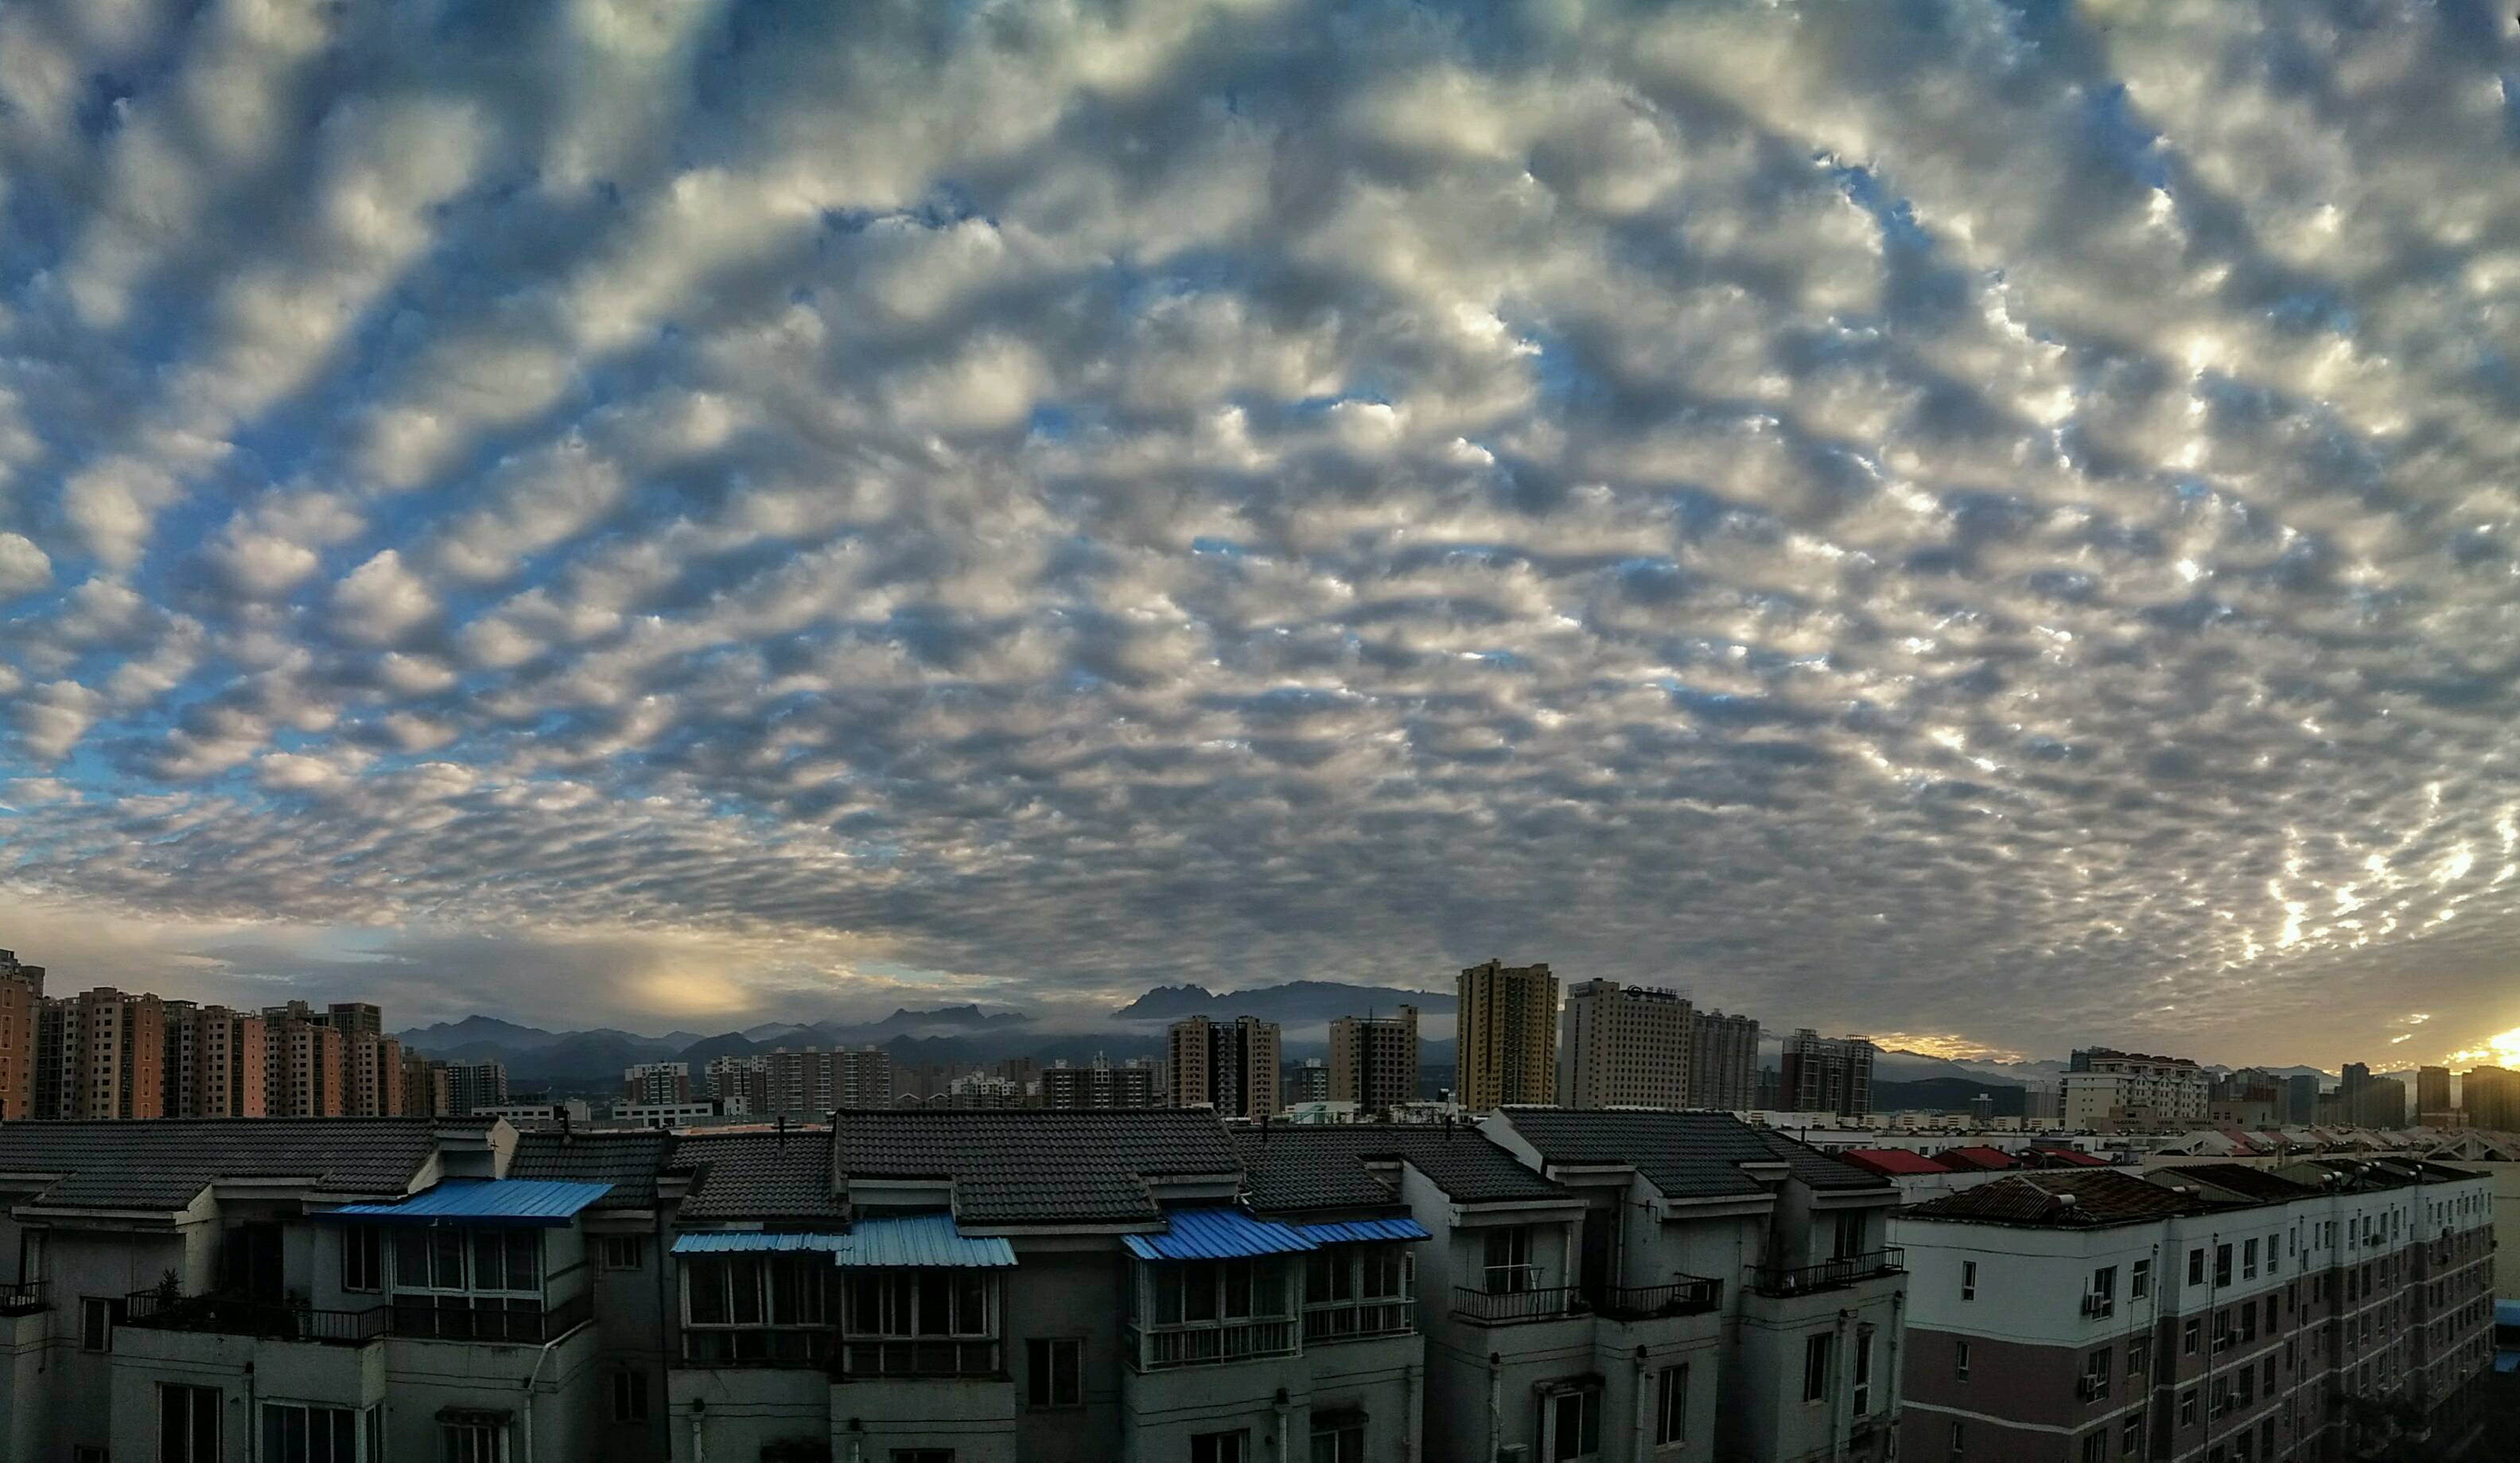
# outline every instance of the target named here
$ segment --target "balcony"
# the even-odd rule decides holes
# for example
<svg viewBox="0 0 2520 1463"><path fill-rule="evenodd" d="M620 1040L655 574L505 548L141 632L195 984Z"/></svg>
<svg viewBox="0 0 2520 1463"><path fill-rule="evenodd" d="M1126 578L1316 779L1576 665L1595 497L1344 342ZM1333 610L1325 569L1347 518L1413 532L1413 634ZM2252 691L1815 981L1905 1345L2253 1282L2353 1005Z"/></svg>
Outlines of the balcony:
<svg viewBox="0 0 2520 1463"><path fill-rule="evenodd" d="M1405 1297L1371 1301L1324 1303L1306 1305L1303 1314L1303 1340L1306 1346L1350 1340L1408 1334L1414 1327L1414 1306Z"/></svg>
<svg viewBox="0 0 2520 1463"><path fill-rule="evenodd" d="M1611 1288L1600 1298L1597 1308L1604 1315L1623 1321L1711 1312L1719 1307L1723 1283L1718 1279L1680 1275L1670 1283L1656 1286Z"/></svg>
<svg viewBox="0 0 2520 1463"><path fill-rule="evenodd" d="M132 1327L349 1346L365 1345L386 1334L389 1310L382 1304L355 1310L319 1309L283 1301L217 1295L171 1297L156 1290L128 1294L121 1324Z"/></svg>
<svg viewBox="0 0 2520 1463"><path fill-rule="evenodd" d="M390 1306L389 1330L398 1337L491 1344L541 1345L560 1338L592 1318L592 1297L584 1294L550 1307L529 1300L505 1301L495 1298L397 1295Z"/></svg>
<svg viewBox="0 0 2520 1463"><path fill-rule="evenodd" d="M1453 1307L1454 1315L1476 1324L1508 1324L1557 1319L1591 1312L1591 1303L1577 1287L1555 1287L1495 1292L1465 1287L1455 1287Z"/></svg>
<svg viewBox="0 0 2520 1463"><path fill-rule="evenodd" d="M1904 1270L1904 1249L1887 1246L1879 1250L1838 1257L1809 1265L1794 1267L1762 1266L1757 1270L1753 1288L1762 1296L1778 1298L1798 1296L1846 1287L1870 1279L1900 1273Z"/></svg>
<svg viewBox="0 0 2520 1463"><path fill-rule="evenodd" d="M911 1338L851 1336L841 1339L836 1373L842 1380L1004 1378L1000 1342L986 1338Z"/></svg>
<svg viewBox="0 0 2520 1463"><path fill-rule="evenodd" d="M1298 1325L1292 1318L1275 1317L1227 1322L1222 1324L1130 1325L1127 1340L1140 1371L1148 1371L1292 1354L1298 1349Z"/></svg>
<svg viewBox="0 0 2520 1463"><path fill-rule="evenodd" d="M49 1307L49 1282L31 1281L0 1286L0 1316L12 1316L39 1312Z"/></svg>
<svg viewBox="0 0 2520 1463"><path fill-rule="evenodd" d="M682 1332L682 1360L686 1365L750 1367L822 1367L831 1361L833 1334L830 1327L687 1325Z"/></svg>

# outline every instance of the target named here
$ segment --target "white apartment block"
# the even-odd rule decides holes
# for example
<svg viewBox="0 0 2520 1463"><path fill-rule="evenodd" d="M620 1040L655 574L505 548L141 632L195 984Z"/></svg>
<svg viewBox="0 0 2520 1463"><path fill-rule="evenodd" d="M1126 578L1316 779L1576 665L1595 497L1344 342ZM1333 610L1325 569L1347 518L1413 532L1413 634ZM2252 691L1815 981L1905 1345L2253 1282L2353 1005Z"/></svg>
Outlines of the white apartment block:
<svg viewBox="0 0 2520 1463"><path fill-rule="evenodd" d="M1691 1004L1676 991L1593 980L1569 985L1561 1018L1561 1039L1557 1073L1557 1105L1577 1109L1639 1107L1679 1110L1690 1106L1693 1017Z"/></svg>
<svg viewBox="0 0 2520 1463"><path fill-rule="evenodd" d="M2076 1050L2062 1083L2063 1125L2074 1132L2105 1127L2192 1125L2202 1123L2208 1116L2212 1076L2191 1060L2122 1052L2104 1047Z"/></svg>

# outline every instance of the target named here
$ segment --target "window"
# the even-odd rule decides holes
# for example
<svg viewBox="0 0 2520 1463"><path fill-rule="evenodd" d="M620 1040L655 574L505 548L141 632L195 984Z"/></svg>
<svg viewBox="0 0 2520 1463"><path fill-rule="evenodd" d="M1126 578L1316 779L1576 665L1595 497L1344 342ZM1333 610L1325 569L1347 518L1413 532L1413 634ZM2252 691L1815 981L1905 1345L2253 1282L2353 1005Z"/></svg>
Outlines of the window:
<svg viewBox="0 0 2520 1463"><path fill-rule="evenodd" d="M374 1224L350 1224L339 1227L341 1250L341 1288L348 1292L378 1292L383 1290L384 1276L382 1250L382 1231Z"/></svg>
<svg viewBox="0 0 2520 1463"><path fill-rule="evenodd" d="M2180 1394L2178 1406L2178 1424L2182 1427L2194 1425L2198 1419L2199 1396L2196 1390L2190 1389Z"/></svg>
<svg viewBox="0 0 2520 1463"><path fill-rule="evenodd" d="M2258 1238L2252 1237L2245 1240L2243 1246L2242 1278L2253 1279L2257 1277L2259 1243Z"/></svg>
<svg viewBox="0 0 2520 1463"><path fill-rule="evenodd" d="M646 1237L638 1235L608 1235L600 1237L598 1257L601 1269L619 1271L640 1269L644 1266L646 1255Z"/></svg>
<svg viewBox="0 0 2520 1463"><path fill-rule="evenodd" d="M2217 1287L2227 1287L2233 1283L2233 1246L2228 1243L2218 1244L2215 1253L2215 1277L2214 1282Z"/></svg>
<svg viewBox="0 0 2520 1463"><path fill-rule="evenodd" d="M1955 1342L1955 1376L1958 1381L1965 1382L1969 1379L1971 1358L1970 1344L1966 1339Z"/></svg>
<svg viewBox="0 0 2520 1463"><path fill-rule="evenodd" d="M2107 1437L2105 1427L2099 1431L2086 1437L2082 1440L2080 1455L2081 1463L2105 1463Z"/></svg>
<svg viewBox="0 0 2520 1463"><path fill-rule="evenodd" d="M393 1287L396 1292L540 1294L541 1233L527 1228L503 1229L414 1228L397 1232L394 1245Z"/></svg>
<svg viewBox="0 0 2520 1463"><path fill-rule="evenodd" d="M1844 1212L1834 1217L1834 1242L1833 1258L1849 1258L1863 1254L1865 1250L1865 1215L1860 1212Z"/></svg>
<svg viewBox="0 0 2520 1463"><path fill-rule="evenodd" d="M1807 1337L1802 1398L1807 1402L1821 1401L1827 1395L1830 1369L1833 1361L1833 1344L1835 1339L1832 1333L1822 1332Z"/></svg>
<svg viewBox="0 0 2520 1463"><path fill-rule="evenodd" d="M1662 1369L1658 1374L1654 1440L1659 1445L1686 1441L1688 1381L1688 1367L1685 1364Z"/></svg>
<svg viewBox="0 0 2520 1463"><path fill-rule="evenodd" d="M2112 1306L2115 1298L2117 1271L2116 1266L2103 1266L2092 1270L2088 1293L2097 1301Z"/></svg>
<svg viewBox="0 0 2520 1463"><path fill-rule="evenodd" d="M1542 1463L1584 1463L1597 1457L1599 1447L1600 1405L1601 1394L1598 1386L1562 1389L1547 1395L1544 1409Z"/></svg>
<svg viewBox="0 0 2520 1463"><path fill-rule="evenodd" d="M2107 1397L2110 1391L2113 1352L2109 1348L2088 1353L2083 1373L2081 1394L2087 1400L2094 1400Z"/></svg>
<svg viewBox="0 0 2520 1463"><path fill-rule="evenodd" d="M1247 1432L1238 1431L1193 1435L1191 1439L1190 1463L1246 1463Z"/></svg>
<svg viewBox="0 0 2520 1463"><path fill-rule="evenodd" d="M827 1354L832 1299L839 1274L825 1254L695 1255L683 1261L686 1358L693 1361L815 1360ZM850 1285L882 1284L891 1271L853 1270Z"/></svg>
<svg viewBox="0 0 2520 1463"><path fill-rule="evenodd" d="M2271 1334L2276 1330L2278 1325L2278 1311L2277 1297L2271 1295L2264 1302L2264 1325Z"/></svg>
<svg viewBox="0 0 2520 1463"><path fill-rule="evenodd" d="M1859 1330L1855 1351L1853 1411L1855 1416L1862 1417L1869 1413L1874 1330L1868 1327Z"/></svg>
<svg viewBox="0 0 2520 1463"><path fill-rule="evenodd" d="M2128 1293L2131 1300L2146 1299L2150 1295L2152 1261L2148 1258L2135 1261L2132 1266Z"/></svg>
<svg viewBox="0 0 2520 1463"><path fill-rule="evenodd" d="M2187 1283L2191 1285L2203 1285L2205 1276L2204 1250L2200 1247L2191 1250L2188 1255Z"/></svg>
<svg viewBox="0 0 2520 1463"><path fill-rule="evenodd" d="M1512 1226L1488 1230L1484 1240L1484 1287L1487 1295L1523 1294L1534 1288L1534 1274L1531 1258L1531 1235L1528 1226Z"/></svg>
<svg viewBox="0 0 2520 1463"><path fill-rule="evenodd" d="M2146 1338L2138 1338L2128 1342L2126 1373L2132 1379L2140 1379L2148 1373L2150 1358L2150 1341Z"/></svg>
<svg viewBox="0 0 2520 1463"><path fill-rule="evenodd" d="M1977 1262L1973 1260L1963 1260L1961 1266L1960 1299L1964 1302L1974 1301L1976 1295L1978 1272Z"/></svg>
<svg viewBox="0 0 2520 1463"><path fill-rule="evenodd" d="M2182 1331L2182 1353L2192 1355L2197 1351L2201 1334L2201 1323L2199 1319L2190 1317L2184 1321Z"/></svg>
<svg viewBox="0 0 2520 1463"><path fill-rule="evenodd" d="M625 1367L612 1372L612 1420L617 1423L634 1423L649 1420L649 1375L640 1369Z"/></svg>
<svg viewBox="0 0 2520 1463"><path fill-rule="evenodd" d="M85 1351L111 1351L115 1302L103 1298L81 1298L81 1316L80 1346Z"/></svg>
<svg viewBox="0 0 2520 1463"><path fill-rule="evenodd" d="M1950 1463L1960 1463L1965 1456L1966 1446L1965 1427L1963 1423L1956 1420L1951 1425L1947 1454Z"/></svg>
<svg viewBox="0 0 2520 1463"><path fill-rule="evenodd" d="M2139 1411L2124 1419L2121 1428L2121 1455L2129 1457L2137 1456L2141 1452L2143 1437L2142 1415Z"/></svg>
<svg viewBox="0 0 2520 1463"><path fill-rule="evenodd" d="M1026 1405L1033 1407L1073 1407L1081 1404L1081 1338L1032 1338L1026 1342Z"/></svg>
<svg viewBox="0 0 2520 1463"><path fill-rule="evenodd" d="M443 1421L440 1428L441 1451L439 1463L507 1463L506 1435L503 1425L491 1420Z"/></svg>
<svg viewBox="0 0 2520 1463"><path fill-rule="evenodd" d="M259 1463L360 1463L361 1458L374 1458L381 1444L379 1408L370 1408L367 1417L352 1409L285 1402L264 1402L261 1407L261 1450ZM362 1449L362 1423L367 1436Z"/></svg>
<svg viewBox="0 0 2520 1463"><path fill-rule="evenodd" d="M1326 1426L1317 1417L1310 1439L1310 1463L1365 1463L1366 1428L1361 1420L1340 1422Z"/></svg>
<svg viewBox="0 0 2520 1463"><path fill-rule="evenodd" d="M218 1463L220 1455L221 1392L215 1388L162 1383L159 1389L158 1463Z"/></svg>

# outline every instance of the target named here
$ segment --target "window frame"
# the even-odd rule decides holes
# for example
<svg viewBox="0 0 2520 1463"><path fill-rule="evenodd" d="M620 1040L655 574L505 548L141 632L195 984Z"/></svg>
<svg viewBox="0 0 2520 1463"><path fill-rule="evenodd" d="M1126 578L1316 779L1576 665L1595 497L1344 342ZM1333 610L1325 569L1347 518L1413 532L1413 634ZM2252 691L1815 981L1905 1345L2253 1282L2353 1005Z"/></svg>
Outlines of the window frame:
<svg viewBox="0 0 2520 1463"><path fill-rule="evenodd" d="M1688 1362L1682 1362L1675 1365L1663 1367L1657 1373L1653 1440L1658 1447L1687 1442L1689 1370Z"/></svg>
<svg viewBox="0 0 2520 1463"><path fill-rule="evenodd" d="M350 1429L349 1454L344 1458L338 1450L338 1436L322 1449L331 1455L322 1463L372 1463L382 1456L382 1404L361 1408L284 1398L262 1400L256 1424L261 1456L277 1455L281 1463L318 1463L314 1418L318 1413L348 1422ZM307 1420L299 1440L308 1445L292 1457L284 1423L275 1414L285 1415L292 1412ZM275 1440L275 1426L282 1430Z"/></svg>
<svg viewBox="0 0 2520 1463"><path fill-rule="evenodd" d="M1824 1402L1829 1394L1835 1360L1834 1351L1835 1334L1832 1330L1810 1333L1806 1338L1802 1400L1807 1405Z"/></svg>
<svg viewBox="0 0 2520 1463"><path fill-rule="evenodd" d="M161 1463L221 1463L223 1456L224 1393L220 1388L197 1383L158 1382L157 1455ZM173 1436L179 1427L183 1437L179 1444ZM181 1411L170 1411L180 1395ZM202 1434L206 1422L206 1449Z"/></svg>
<svg viewBox="0 0 2520 1463"><path fill-rule="evenodd" d="M382 1294L387 1286L386 1251L382 1225L355 1223L338 1226L340 1234L340 1289L347 1294Z"/></svg>
<svg viewBox="0 0 2520 1463"><path fill-rule="evenodd" d="M652 1397L649 1372L635 1365L622 1365L611 1369L609 1393L611 1421L617 1425L649 1422L652 1414Z"/></svg>
<svg viewBox="0 0 2520 1463"><path fill-rule="evenodd" d="M1024 1406L1029 1410L1072 1410L1084 1406L1083 1364L1085 1338L1081 1336L1046 1336L1025 1338ZM1068 1381L1073 1394L1060 1399L1058 1357L1064 1348L1071 1363ZM1048 1398L1042 1396L1036 1385L1036 1372L1047 1385Z"/></svg>
<svg viewBox="0 0 2520 1463"><path fill-rule="evenodd" d="M1587 1463L1600 1457L1601 1443L1603 1390L1597 1382L1552 1388L1543 1394L1540 1411L1540 1442L1539 1463ZM1567 1428L1567 1408L1573 1407L1574 1451L1561 1450L1561 1435Z"/></svg>

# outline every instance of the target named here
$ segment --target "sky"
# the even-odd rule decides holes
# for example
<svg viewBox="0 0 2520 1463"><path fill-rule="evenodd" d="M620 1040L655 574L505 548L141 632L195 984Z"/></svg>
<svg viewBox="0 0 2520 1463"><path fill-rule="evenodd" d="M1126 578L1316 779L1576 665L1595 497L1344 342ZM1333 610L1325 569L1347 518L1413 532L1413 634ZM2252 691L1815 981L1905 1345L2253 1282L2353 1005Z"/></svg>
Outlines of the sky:
<svg viewBox="0 0 2520 1463"><path fill-rule="evenodd" d="M707 1029L965 1001L1091 1014L1159 982L1232 988L1304 978L1435 987L1486 957L1689 989L1701 1004L1938 1051L2050 1056L2091 1041L2235 1061L2403 1064L2520 1038L2520 40L2508 6L2400 3L1220 3L12 0L0 4L0 937L68 989L107 982L209 1000L380 999L396 1026L481 1012L541 1025Z"/></svg>

